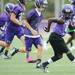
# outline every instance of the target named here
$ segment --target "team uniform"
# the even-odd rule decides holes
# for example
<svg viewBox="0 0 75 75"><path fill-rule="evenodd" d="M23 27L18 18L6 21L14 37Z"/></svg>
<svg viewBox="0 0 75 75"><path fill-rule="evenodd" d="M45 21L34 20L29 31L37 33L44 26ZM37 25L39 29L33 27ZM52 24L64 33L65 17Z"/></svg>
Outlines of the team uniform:
<svg viewBox="0 0 75 75"><path fill-rule="evenodd" d="M13 52L10 54L8 54L8 52L10 45L11 44L13 40L15 35L20 39L23 38L24 32L22 25L19 25L15 23L11 20L11 16L13 13L16 17L14 18L18 20L16 21L21 21L22 17L22 13L24 12L24 8L22 4L20 3L19 3L15 5L11 13L9 22L6 24L8 24L6 29L5 38L5 42L6 46L4 47L6 47L5 52L3 56L4 59L9 59L16 54L19 50L20 49L14 48L13 47ZM7 46L8 46L8 47L7 48Z"/></svg>
<svg viewBox="0 0 75 75"><path fill-rule="evenodd" d="M26 59L27 62L31 62L31 58L32 59L29 55L30 50L31 52L32 45L34 45L38 50L38 45L41 46L42 46L42 42L41 39L42 41L40 34L37 35L35 36L32 35L31 31L26 28L25 29L25 43L27 52ZM43 18L42 14L39 15L37 9L33 9L29 11L26 17L28 22L34 30L35 30L39 33L38 28L39 24Z"/></svg>
<svg viewBox="0 0 75 75"><path fill-rule="evenodd" d="M49 20L50 24L49 22L50 25L53 21L54 22L56 23L55 29L54 27L53 31L49 37L49 41L52 47L54 52L54 56L52 57L47 61L42 63L39 67L41 67L45 72L46 70L47 65L53 63L51 62L55 62L63 57L63 53L67 53L66 54L69 59L70 60L75 63L75 58L70 51L66 45L65 41L64 41L63 37L66 33L66 31L69 25L71 18L70 18L72 13L72 9L71 9L70 5L65 5L62 11L63 15L64 16L60 18L61 20L54 20L53 19L51 23L51 20ZM63 20L63 24L62 21L60 21Z"/></svg>
<svg viewBox="0 0 75 75"><path fill-rule="evenodd" d="M64 36L66 32L64 31L66 27L67 28L69 24L69 21L67 20L65 20L65 23L63 25L57 24L53 30L53 31L50 36L49 39L49 41L54 50L55 56L52 58L53 60L54 61L58 60L56 58L56 55L58 59L62 57L63 53L67 53L69 50L66 45L62 37ZM60 44L57 43L58 41L59 43ZM54 57L55 57L55 58L54 59ZM55 60L55 59L56 59L57 60Z"/></svg>
<svg viewBox="0 0 75 75"><path fill-rule="evenodd" d="M40 63L41 62L42 51L43 49L42 49L42 39L39 33L39 30L38 27L42 19L43 19L42 10L45 8L43 7L45 3L46 5L47 1L46 0L35 0L35 8L29 11L28 14L26 16L27 21L33 29L38 32L38 34L35 37L34 35L33 36L30 30L27 29L25 29L25 44L26 44L26 50L27 50L26 58L27 62L31 62L29 61L29 53L31 51L31 48L33 44L37 48L38 52L37 52L37 59L35 60L37 62L37 65L38 65L38 63ZM33 61L34 62L34 61ZM36 67L37 67L37 66Z"/></svg>
<svg viewBox="0 0 75 75"><path fill-rule="evenodd" d="M11 20L9 21L6 31L5 40L9 45L11 43L15 35L19 38L24 35L24 32L22 27L17 25L18 24L13 23ZM24 10L22 6L19 4L15 5L15 6L12 12L12 13L16 14L16 17L19 21L21 16L21 15Z"/></svg>
<svg viewBox="0 0 75 75"><path fill-rule="evenodd" d="M26 45L26 50L28 51L32 50L31 49L33 43L37 49L37 45L41 45L42 46L41 38L40 35L34 36L33 36L30 30L26 29L25 30L25 35L26 39L25 37ZM27 20L29 24L30 24L32 28L38 32L38 28L39 24L41 21L43 17L42 14L39 15L36 9L34 9L30 11L29 12L27 15Z"/></svg>
<svg viewBox="0 0 75 75"><path fill-rule="evenodd" d="M5 36L7 24L8 20L9 22L9 17L8 13L4 12L0 14L0 40L5 41ZM1 55L5 47L1 47L0 51L0 55Z"/></svg>
<svg viewBox="0 0 75 75"><path fill-rule="evenodd" d="M8 3L5 5L5 9L4 12L0 14L0 39L1 41L5 41L5 37L7 25L8 21L9 23L10 15L11 11L13 10L14 4L10 3ZM2 47L0 50L0 54L2 54L3 50L4 52L5 47Z"/></svg>

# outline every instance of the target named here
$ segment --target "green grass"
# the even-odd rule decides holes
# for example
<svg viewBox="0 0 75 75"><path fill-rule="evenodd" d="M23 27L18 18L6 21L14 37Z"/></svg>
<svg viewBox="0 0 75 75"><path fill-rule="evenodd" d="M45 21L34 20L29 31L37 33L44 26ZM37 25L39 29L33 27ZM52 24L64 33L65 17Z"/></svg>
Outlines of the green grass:
<svg viewBox="0 0 75 75"><path fill-rule="evenodd" d="M49 66L48 70L51 72L47 73L44 73L40 70L36 69L36 64L30 64L26 63L25 58L25 54L18 53L18 54L14 56L11 60L5 60L0 57L0 75L75 75L75 63L70 62L66 56L65 54L64 57L60 60L50 65ZM44 52L43 59L41 60L45 61L46 60L53 55L53 52L51 48L49 50ZM13 45L17 47L22 46L20 42L21 41L16 41L17 39L15 39L13 43ZM35 48L33 46L33 49L31 53L31 54L35 59L36 57L36 53L34 52ZM75 51L73 51L73 54L75 54ZM15 44L15 40L16 42Z"/></svg>

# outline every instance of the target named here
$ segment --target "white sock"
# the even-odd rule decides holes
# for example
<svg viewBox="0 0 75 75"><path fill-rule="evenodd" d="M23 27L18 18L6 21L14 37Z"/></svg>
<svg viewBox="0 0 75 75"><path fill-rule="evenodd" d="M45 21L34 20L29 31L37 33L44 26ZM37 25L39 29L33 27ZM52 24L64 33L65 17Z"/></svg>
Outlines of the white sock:
<svg viewBox="0 0 75 75"><path fill-rule="evenodd" d="M75 59L71 62L75 63Z"/></svg>
<svg viewBox="0 0 75 75"><path fill-rule="evenodd" d="M50 58L48 61L49 64L53 63L53 60Z"/></svg>

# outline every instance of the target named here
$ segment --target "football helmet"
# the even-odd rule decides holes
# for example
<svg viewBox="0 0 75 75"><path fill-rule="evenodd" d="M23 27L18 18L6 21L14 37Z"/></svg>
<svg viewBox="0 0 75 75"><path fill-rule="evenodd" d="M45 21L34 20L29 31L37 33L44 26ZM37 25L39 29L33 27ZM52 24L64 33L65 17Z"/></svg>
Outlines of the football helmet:
<svg viewBox="0 0 75 75"><path fill-rule="evenodd" d="M9 13L12 12L13 9L15 5L12 3L7 3L5 6L5 11Z"/></svg>
<svg viewBox="0 0 75 75"><path fill-rule="evenodd" d="M35 0L35 6L39 8L43 7L47 7L48 2L46 1L48 0Z"/></svg>
<svg viewBox="0 0 75 75"><path fill-rule="evenodd" d="M65 4L62 10L62 12L65 18L69 19L71 16L73 12L73 9L71 5L69 4Z"/></svg>

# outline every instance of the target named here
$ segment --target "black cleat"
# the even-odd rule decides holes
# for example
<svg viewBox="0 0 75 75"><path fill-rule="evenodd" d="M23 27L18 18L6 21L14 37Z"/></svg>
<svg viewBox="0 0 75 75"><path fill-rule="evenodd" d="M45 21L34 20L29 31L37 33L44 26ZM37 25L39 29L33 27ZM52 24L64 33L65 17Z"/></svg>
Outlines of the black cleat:
<svg viewBox="0 0 75 75"><path fill-rule="evenodd" d="M30 60L32 61L28 61L28 63L36 63L36 60Z"/></svg>
<svg viewBox="0 0 75 75"><path fill-rule="evenodd" d="M47 64L48 66L48 62L45 62L43 63L38 67L44 71L42 72L50 72L46 69L48 69Z"/></svg>
<svg viewBox="0 0 75 75"><path fill-rule="evenodd" d="M36 68L40 68L41 59L37 59L36 64Z"/></svg>

